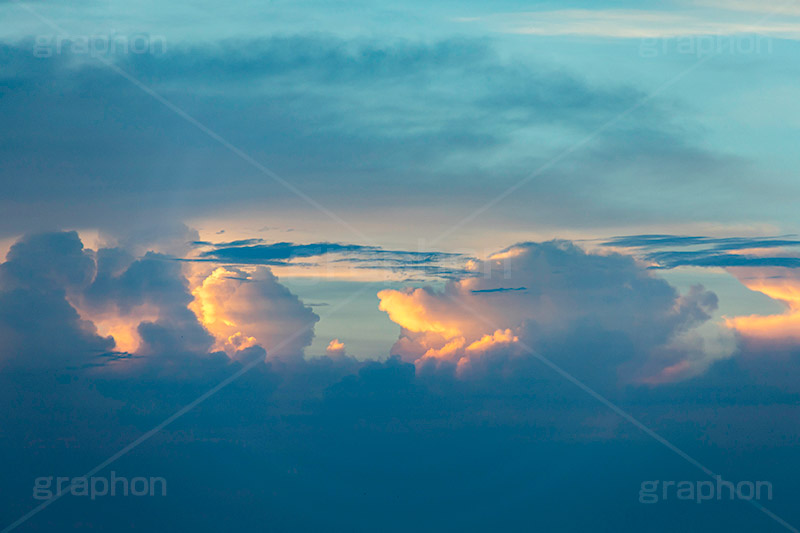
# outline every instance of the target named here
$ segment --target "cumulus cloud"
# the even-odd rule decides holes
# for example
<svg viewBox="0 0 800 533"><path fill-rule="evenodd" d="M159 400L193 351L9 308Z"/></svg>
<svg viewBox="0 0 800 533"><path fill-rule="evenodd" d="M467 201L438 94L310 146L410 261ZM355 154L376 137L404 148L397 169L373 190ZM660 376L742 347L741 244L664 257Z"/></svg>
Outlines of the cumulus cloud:
<svg viewBox="0 0 800 533"><path fill-rule="evenodd" d="M96 251L97 271L93 281L74 301L80 312L93 321L101 331L106 332L115 338L118 350L142 353L207 353L214 340L198 321L196 316L188 307L192 300L189 284L183 273L181 264L162 254L149 252L137 259L127 250L119 248L106 248Z"/></svg>
<svg viewBox="0 0 800 533"><path fill-rule="evenodd" d="M735 315L725 317L725 324L735 336L733 349L749 371L766 376L773 382L777 379L790 387L796 373L791 361L800 351L800 259L798 252L800 241L790 235L747 237L721 237L658 234L615 237L604 242L603 246L628 249L659 270L686 267L720 267L748 289L763 294L783 306L783 312L768 314L742 314L738 309Z"/></svg>
<svg viewBox="0 0 800 533"><path fill-rule="evenodd" d="M267 267L259 266L248 272L241 269L219 267L194 290L195 299L191 306L204 325L216 337L216 348L231 352L257 344L266 348L269 357L283 358L302 354L303 348L309 345L313 339L313 326L320 318L279 282Z"/></svg>
<svg viewBox="0 0 800 533"><path fill-rule="evenodd" d="M68 295L77 293L87 285L94 275L94 262L90 253L84 249L76 232L27 236L12 246L4 263L0 264L0 365L35 367L80 365L113 348L113 338L98 335L95 325L82 318L68 300Z"/></svg>
<svg viewBox="0 0 800 533"><path fill-rule="evenodd" d="M78 290L90 282L94 275L95 266L91 253L83 248L83 244L76 232L66 232L31 235L17 241L8 252L5 263L0 266L0 282L5 289L69 290Z"/></svg>
<svg viewBox="0 0 800 533"><path fill-rule="evenodd" d="M331 357L341 357L345 355L345 344L337 338L330 341L326 349L326 354Z"/></svg>
<svg viewBox="0 0 800 533"><path fill-rule="evenodd" d="M380 291L380 306L401 328L401 335L391 352L424 368L428 364L452 366L457 374L466 374L480 361L502 358L518 358L531 348L546 354L568 354L572 359L582 343L596 348L583 356L583 362L598 366L606 372L621 365L627 380L645 380L664 371L674 379L701 372L711 361L703 354L701 337L692 337L696 328L709 320L718 302L714 294L698 286L683 295L631 257L612 253L591 255L566 240L516 245L485 260L472 262L473 277L449 282L441 292L426 288ZM686 338L693 338L697 349L688 351L677 348L691 345Z"/></svg>
<svg viewBox="0 0 800 533"><path fill-rule="evenodd" d="M313 325L319 318L262 266L249 272L218 269L206 279L201 278L194 290L184 272L186 265L165 254L149 251L138 257L133 253L147 248L145 235L125 240L131 248L117 246L87 251L76 232L55 232L24 237L11 247L5 262L0 265L0 360L7 364L34 366L96 365L127 358L134 353L137 359L159 357L163 363L189 357L203 357L216 350L226 350L231 357L240 357L243 350L257 346L268 349L270 357L300 356L313 337ZM164 249L180 249L185 243L184 239L171 240L163 235L152 245Z"/></svg>

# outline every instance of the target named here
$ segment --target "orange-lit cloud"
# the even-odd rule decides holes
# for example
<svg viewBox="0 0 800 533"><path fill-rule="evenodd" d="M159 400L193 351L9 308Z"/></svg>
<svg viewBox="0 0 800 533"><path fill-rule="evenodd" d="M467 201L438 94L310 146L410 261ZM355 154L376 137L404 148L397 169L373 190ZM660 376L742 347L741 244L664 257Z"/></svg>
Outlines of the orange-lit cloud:
<svg viewBox="0 0 800 533"><path fill-rule="evenodd" d="M326 349L327 355L331 357L340 357L345 355L345 344L337 338L330 341Z"/></svg>
<svg viewBox="0 0 800 533"><path fill-rule="evenodd" d="M409 291L402 291L387 289L379 292L377 296L380 300L379 309L388 313L390 319L408 331L420 333L438 333L446 339L450 339L462 335L458 318L452 318L440 313L436 313L436 309L444 310L436 296L423 289L416 289Z"/></svg>
<svg viewBox="0 0 800 533"><path fill-rule="evenodd" d="M426 350L421 360L430 359L457 360L464 356L463 348L466 342L464 337L457 337L447 342L439 348L431 347ZM430 343L425 342L426 345Z"/></svg>
<svg viewBox="0 0 800 533"><path fill-rule="evenodd" d="M528 350L547 351L552 357L572 357L575 351L586 351L594 366L601 351L609 361L605 372L614 373L621 360L617 352L623 351L631 361L624 378L632 381L681 379L705 369L711 361L730 354L725 351L704 356L696 328L708 321L717 304L716 295L697 286L683 295L631 257L607 252L601 254L589 253L565 241L521 244L468 265L474 277L448 282L442 291L419 288L381 291L379 308L401 327L400 337L391 352L421 367L454 368L457 375L509 369ZM690 360L691 368L684 368L677 363L684 359Z"/></svg>
<svg viewBox="0 0 800 533"><path fill-rule="evenodd" d="M800 344L800 278L794 269L776 268L757 269L730 269L731 273L737 277L747 288L764 294L773 299L783 303L787 309L783 314L773 315L755 315L734 317L726 319L727 326L738 332L747 342L776 347Z"/></svg>
<svg viewBox="0 0 800 533"><path fill-rule="evenodd" d="M201 271L208 266L182 263L174 260L173 256L149 251L137 252L151 248L148 244L131 244L137 253L123 247L104 248L94 251L86 250L75 232L44 235L17 245L11 262L3 263L8 285L12 282L21 287L35 283L62 289L68 304L94 333L102 338L105 349L145 355L168 354L204 354L213 349L224 350L231 355L259 343L272 356L300 355L313 338L313 325L319 318L294 295L265 267L254 267L246 270L219 268L211 272ZM178 244L164 244L168 248L185 244L186 236L180 232L173 238ZM63 258L53 262L51 249L62 250ZM39 270L31 275L33 259ZM171 241L166 234L161 241Z"/></svg>
<svg viewBox="0 0 800 533"><path fill-rule="evenodd" d="M496 330L492 335L487 334L482 336L479 340L472 343L466 349L467 352L481 352L495 346L519 341L518 337L514 335L511 329L506 329L504 330Z"/></svg>
<svg viewBox="0 0 800 533"><path fill-rule="evenodd" d="M112 336L115 342L115 350L131 353L135 353L140 348L141 340L138 330L139 324L146 321L155 322L159 317L158 310L148 307L145 307L123 314L116 309L108 311L100 312L85 309L79 310L82 318L93 322L101 336Z"/></svg>
<svg viewBox="0 0 800 533"><path fill-rule="evenodd" d="M403 291L393 290L384 290L377 293L380 300L379 308L388 313L390 318L403 328L404 335L393 348L393 352L418 365L438 364L444 362L454 364L459 375L467 369L472 358L478 357L495 347L519 342L519 338L509 328L494 330L454 302L449 302L439 294L426 289L417 288ZM470 299L473 280L465 280L452 284L459 289L452 295L460 299ZM475 300L471 305L481 304Z"/></svg>
<svg viewBox="0 0 800 533"><path fill-rule="evenodd" d="M220 267L215 270L193 290L194 300L189 306L203 325L216 339L215 348L232 355L238 350L258 344L266 349L269 357L280 357L302 355L303 348L308 345L313 337L313 325L319 318L287 289L278 282L276 277L265 267L256 267L249 271Z"/></svg>

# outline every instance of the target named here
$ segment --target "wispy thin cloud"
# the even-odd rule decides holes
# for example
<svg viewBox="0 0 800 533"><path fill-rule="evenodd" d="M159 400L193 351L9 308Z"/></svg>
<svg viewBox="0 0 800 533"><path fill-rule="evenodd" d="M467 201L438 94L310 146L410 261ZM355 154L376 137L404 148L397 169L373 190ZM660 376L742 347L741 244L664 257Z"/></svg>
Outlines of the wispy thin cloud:
<svg viewBox="0 0 800 533"><path fill-rule="evenodd" d="M628 39L633 38L664 38L709 35L759 34L788 39L800 39L800 9L795 7L771 10L769 4L758 9L755 3L743 1L734 3L735 8L729 9L720 2L707 2L721 9L655 10L564 10L495 14L487 17L458 19L464 22L485 22L496 31L504 33L550 36L580 36ZM769 16L760 19L754 16L755 11ZM780 20L774 19L782 15Z"/></svg>
<svg viewBox="0 0 800 533"><path fill-rule="evenodd" d="M800 268L800 259L797 252L800 241L792 236L742 237L728 237L720 238L701 236L662 235L633 235L615 237L604 242L603 246L632 249L644 259L655 264L650 268L669 269L684 266L730 268L734 267L769 267Z"/></svg>
<svg viewBox="0 0 800 533"><path fill-rule="evenodd" d="M800 4L794 1L778 0L694 0L691 4L697 6L754 13L784 15L793 15L800 16Z"/></svg>

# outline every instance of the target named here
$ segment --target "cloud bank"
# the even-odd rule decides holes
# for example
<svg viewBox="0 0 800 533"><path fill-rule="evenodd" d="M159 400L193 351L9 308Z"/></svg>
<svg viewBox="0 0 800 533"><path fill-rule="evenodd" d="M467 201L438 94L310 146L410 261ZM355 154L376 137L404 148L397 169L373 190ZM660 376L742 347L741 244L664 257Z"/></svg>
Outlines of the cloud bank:
<svg viewBox="0 0 800 533"><path fill-rule="evenodd" d="M692 467L528 356L527 345L537 349L691 454L711 459L731 479L768 479L783 489L769 505L782 516L792 518L796 480L790 474L797 439L797 388L758 371L764 361L735 357L712 362L696 359L699 346L690 341L708 320L715 296L699 287L682 295L633 258L613 253L591 254L565 241L520 244L470 266L474 277L448 283L442 291L415 289L382 292L381 305L403 329L392 358L385 361L354 361L337 338L330 343L329 356L305 360L297 354L310 339L301 336L286 344L286 357L269 355L290 326L313 327L317 317L261 266L250 270L214 269L196 285L182 271L188 265L153 250L139 255L118 247L87 251L74 231L27 236L16 243L0 268L0 410L3 493L7 495L0 519L9 523L31 508L30 480L42 475L81 475L254 361L252 369L112 465L117 474L162 476L169 481L168 500L63 501L36 516L27 526L44 531L73 526L115 531L122 515L131 528L219 530L235 515L241 527L263 527L266 514L277 532L321 529L392 530L487 529L501 524L506 531L529 531L531 520L551 529L588 529L601 511L611 531L632 523L651 530L673 530L688 517L665 508L643 509L634 498L642 479L697 478ZM734 502L700 512L695 504L686 511L697 524L764 527L764 517ZM126 354L115 351L114 320L130 320L139 339L135 351ZM581 487L595 494L565 519L563 501L574 505L575 468L580 472ZM770 370L796 374L796 359L785 358ZM415 508L387 525L384 518L399 508ZM194 303L206 308L196 314L189 308Z"/></svg>
<svg viewBox="0 0 800 533"><path fill-rule="evenodd" d="M429 365L452 367L459 376L494 363L501 367L533 350L559 358L565 356L612 373L618 368L624 380L649 380L685 378L703 371L718 354L706 354L697 328L708 322L717 305L717 296L699 286L683 295L631 257L618 254L591 254L566 241L516 245L485 260L471 263L472 277L447 283L443 291L429 289L385 290L379 293L380 306L402 329L401 336L391 352L424 368Z"/></svg>
<svg viewBox="0 0 800 533"><path fill-rule="evenodd" d="M8 364L66 364L50 352L59 347L69 354L69 364L102 364L111 355L174 360L226 350L232 358L238 351L258 345L274 358L302 357L304 347L310 344L317 316L277 280L267 267L258 267L250 272L220 268L203 277L193 291L184 271L185 263L173 260L172 256L150 251L137 259L128 249L119 247L101 248L96 251L85 249L76 231L26 236L13 245L0 269L2 361Z"/></svg>

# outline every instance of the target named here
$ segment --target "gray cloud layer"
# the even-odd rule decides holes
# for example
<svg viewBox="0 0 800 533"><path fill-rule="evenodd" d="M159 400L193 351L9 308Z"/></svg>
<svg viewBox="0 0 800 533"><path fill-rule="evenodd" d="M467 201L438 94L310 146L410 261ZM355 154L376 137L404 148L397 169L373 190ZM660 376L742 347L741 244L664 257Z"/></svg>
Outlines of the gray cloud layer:
<svg viewBox="0 0 800 533"><path fill-rule="evenodd" d="M488 40L456 38L429 43L397 40L345 40L333 37L303 35L172 48L164 54L122 55L111 60L225 138L325 204L352 207L396 205L395 199L445 209L452 200L471 202L501 192L562 150L638 102L645 94L628 86L595 86L575 75L550 68L502 59ZM34 57L32 43L0 44L3 83L0 116L6 126L2 134L7 217L0 229L6 234L67 224L123 228L131 223L130 214L145 213L154 220L178 220L215 211L293 199L293 195L95 59L65 52L51 57ZM615 198L635 180L640 187L645 172L656 187L666 177L701 174L710 181L723 171L728 182L736 177L729 160L689 147L685 133L669 124L670 110L653 104L613 126L583 153L575 153L568 168L549 170L521 199L543 202L537 216L572 224L586 224L574 216L576 210L592 217L613 218L619 215ZM606 209L586 202L584 196L603 195L609 201ZM33 218L25 214L31 205L48 206ZM544 131L552 142L540 142Z"/></svg>

